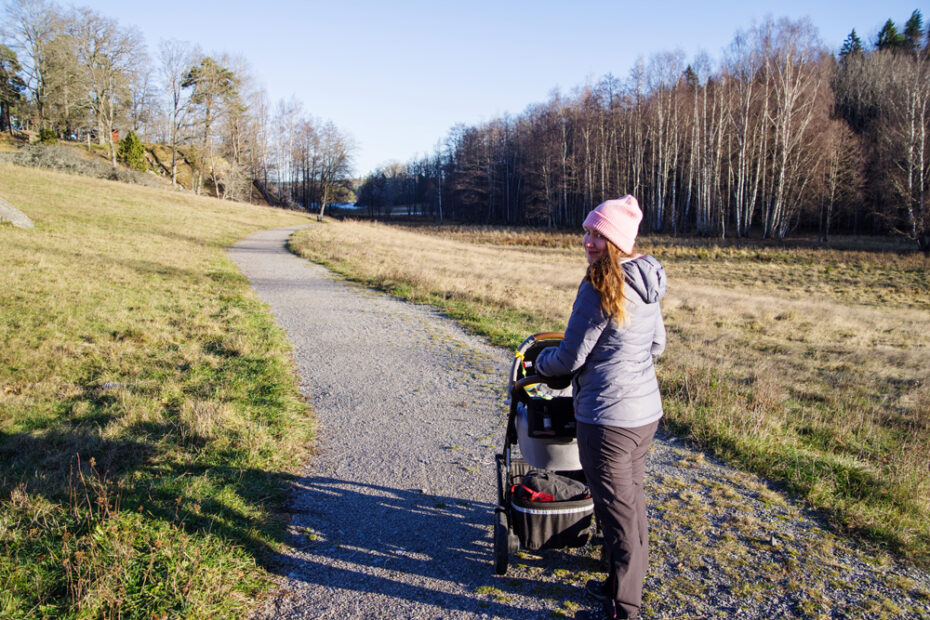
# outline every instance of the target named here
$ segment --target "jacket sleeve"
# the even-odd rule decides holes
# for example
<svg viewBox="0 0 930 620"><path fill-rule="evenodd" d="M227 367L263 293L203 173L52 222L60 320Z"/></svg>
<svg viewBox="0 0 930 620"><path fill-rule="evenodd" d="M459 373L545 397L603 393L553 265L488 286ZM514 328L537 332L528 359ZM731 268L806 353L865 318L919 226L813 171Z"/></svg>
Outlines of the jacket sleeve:
<svg viewBox="0 0 930 620"><path fill-rule="evenodd" d="M600 337L608 323L609 319L601 310L598 292L587 282L583 282L579 289L563 339L558 347L552 347L542 350L536 360L536 371L543 376L563 376L572 374L579 370L585 363L589 354Z"/></svg>
<svg viewBox="0 0 930 620"><path fill-rule="evenodd" d="M666 333L663 316L660 307L657 317L651 350L651 354L653 358L657 357L664 352L666 344Z"/></svg>

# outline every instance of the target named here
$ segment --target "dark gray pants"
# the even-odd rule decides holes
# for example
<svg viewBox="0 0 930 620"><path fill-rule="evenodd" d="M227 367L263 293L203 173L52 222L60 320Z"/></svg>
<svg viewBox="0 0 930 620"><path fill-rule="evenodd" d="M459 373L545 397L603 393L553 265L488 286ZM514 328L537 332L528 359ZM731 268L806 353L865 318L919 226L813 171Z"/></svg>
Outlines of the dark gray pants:
<svg viewBox="0 0 930 620"><path fill-rule="evenodd" d="M609 567L608 592L617 603L618 611L622 610L629 617L637 616L641 607L643 582L648 566L648 528L643 484L646 454L658 426L658 421L644 426L633 428L608 427L577 422L577 431L580 459L595 506L595 511L604 535L605 549Z"/></svg>

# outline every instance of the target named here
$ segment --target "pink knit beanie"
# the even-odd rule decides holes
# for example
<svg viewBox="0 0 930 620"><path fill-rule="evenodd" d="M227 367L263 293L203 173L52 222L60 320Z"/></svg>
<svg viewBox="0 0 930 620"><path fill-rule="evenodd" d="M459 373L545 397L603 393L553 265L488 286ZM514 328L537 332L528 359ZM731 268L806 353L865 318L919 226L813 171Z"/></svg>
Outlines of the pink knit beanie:
<svg viewBox="0 0 930 620"><path fill-rule="evenodd" d="M629 194L621 198L605 201L589 213L582 226L595 230L600 233L625 253L631 254L633 249L638 227L643 215L636 199Z"/></svg>

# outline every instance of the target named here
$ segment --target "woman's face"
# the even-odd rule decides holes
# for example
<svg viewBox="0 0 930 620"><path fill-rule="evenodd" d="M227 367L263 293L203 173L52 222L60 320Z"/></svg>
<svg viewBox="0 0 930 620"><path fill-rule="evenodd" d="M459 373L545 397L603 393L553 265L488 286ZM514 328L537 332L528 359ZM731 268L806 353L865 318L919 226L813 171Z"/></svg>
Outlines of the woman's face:
<svg viewBox="0 0 930 620"><path fill-rule="evenodd" d="M597 231L586 227L584 230L583 243L586 253L587 261L589 265L595 262L607 253L607 239Z"/></svg>

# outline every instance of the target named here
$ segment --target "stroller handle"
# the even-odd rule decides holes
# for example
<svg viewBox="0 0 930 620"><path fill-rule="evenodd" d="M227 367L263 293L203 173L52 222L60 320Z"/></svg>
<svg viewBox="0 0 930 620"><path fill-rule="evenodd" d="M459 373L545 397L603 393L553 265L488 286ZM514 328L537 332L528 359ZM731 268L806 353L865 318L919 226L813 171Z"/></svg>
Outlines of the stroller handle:
<svg viewBox="0 0 930 620"><path fill-rule="evenodd" d="M514 382L513 387L514 390L521 389L525 390L526 386L542 383L545 381L543 377L539 375L530 375L523 378Z"/></svg>
<svg viewBox="0 0 930 620"><path fill-rule="evenodd" d="M520 398L525 397L529 398L531 396L526 392L526 388L531 385L543 383L543 384L550 385L549 381L558 380L566 381L564 385L556 385L555 388L560 389L567 387L570 377L545 377L538 375L530 375L514 382L511 389L511 394Z"/></svg>
<svg viewBox="0 0 930 620"><path fill-rule="evenodd" d="M538 333L531 336L532 339L536 341L551 340L560 340L564 338L564 332L545 332L543 333Z"/></svg>
<svg viewBox="0 0 930 620"><path fill-rule="evenodd" d="M525 370L523 364L524 354L546 343L552 343L548 346L556 344L564 338L564 332L551 331L537 333L530 336L518 347L511 373L511 394L516 395L521 398L530 396L526 393L526 387L536 384L544 383L548 385L553 378L545 378L535 373L531 375L520 378L521 370Z"/></svg>

